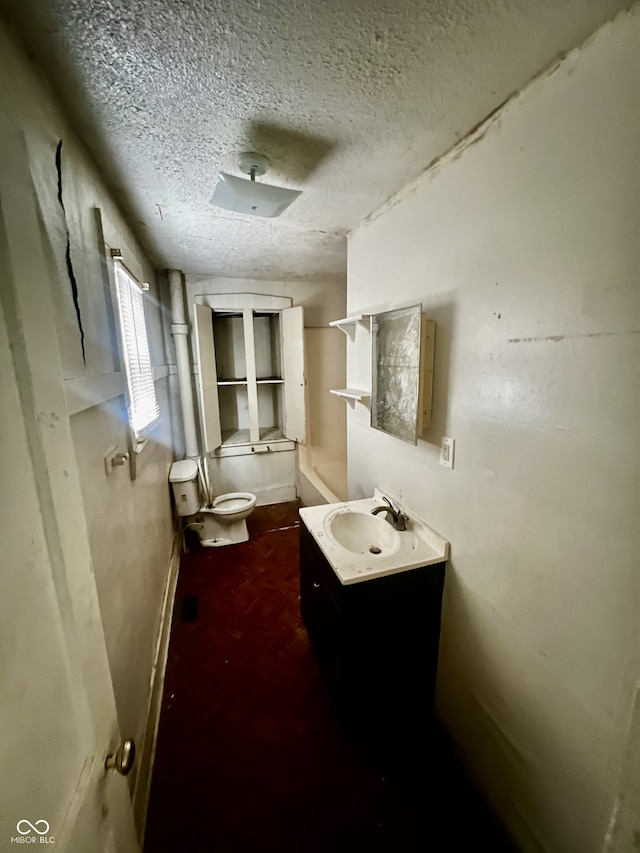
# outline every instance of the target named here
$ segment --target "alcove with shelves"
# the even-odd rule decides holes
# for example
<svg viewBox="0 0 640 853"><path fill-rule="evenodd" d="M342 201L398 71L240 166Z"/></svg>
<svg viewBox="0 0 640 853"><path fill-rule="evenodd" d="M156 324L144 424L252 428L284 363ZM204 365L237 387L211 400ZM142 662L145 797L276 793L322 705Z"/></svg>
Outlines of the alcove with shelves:
<svg viewBox="0 0 640 853"><path fill-rule="evenodd" d="M301 307L280 308L281 299L245 294L233 294L226 297L206 297L208 304L196 303L194 307L194 340L199 368L198 393L204 449L207 454L225 447L291 440L305 441L303 314Z"/></svg>

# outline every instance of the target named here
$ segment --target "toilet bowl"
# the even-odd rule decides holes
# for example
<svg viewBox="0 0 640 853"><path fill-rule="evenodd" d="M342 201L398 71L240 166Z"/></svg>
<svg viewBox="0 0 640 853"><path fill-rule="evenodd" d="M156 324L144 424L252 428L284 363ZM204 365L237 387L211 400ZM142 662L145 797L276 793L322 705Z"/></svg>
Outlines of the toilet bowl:
<svg viewBox="0 0 640 853"><path fill-rule="evenodd" d="M256 505L257 498L254 494L246 492L235 492L223 494L215 498L210 505L201 505L197 465L194 460L189 459L172 463L169 479L172 486L177 514L185 518L185 526L197 532L201 545L205 547L217 547L247 541L249 537L246 520Z"/></svg>
<svg viewBox="0 0 640 853"><path fill-rule="evenodd" d="M192 527L197 531L202 547L215 547L247 541L249 537L246 520L255 507L257 498L254 494L246 492L234 492L217 496L210 506L203 506L196 515ZM202 524L201 528L196 525Z"/></svg>

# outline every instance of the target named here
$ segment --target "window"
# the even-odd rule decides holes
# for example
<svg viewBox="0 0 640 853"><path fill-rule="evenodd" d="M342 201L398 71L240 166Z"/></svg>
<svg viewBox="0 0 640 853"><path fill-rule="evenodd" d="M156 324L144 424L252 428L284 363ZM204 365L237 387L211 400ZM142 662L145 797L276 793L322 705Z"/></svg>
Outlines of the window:
<svg viewBox="0 0 640 853"><path fill-rule="evenodd" d="M122 350L128 390L128 417L135 444L143 444L148 438L151 431L159 421L159 409L156 398L153 373L150 356L143 301L143 289L119 260L115 260L117 300L120 323Z"/></svg>

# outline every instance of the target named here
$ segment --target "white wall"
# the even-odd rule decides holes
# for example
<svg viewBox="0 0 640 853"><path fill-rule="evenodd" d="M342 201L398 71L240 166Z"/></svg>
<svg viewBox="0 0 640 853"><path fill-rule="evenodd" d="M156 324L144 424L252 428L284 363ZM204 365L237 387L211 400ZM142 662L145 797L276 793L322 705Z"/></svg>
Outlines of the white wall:
<svg viewBox="0 0 640 853"><path fill-rule="evenodd" d="M524 851L582 852L635 850L640 831L640 787L637 761L640 675L639 612L640 424L640 243L640 113L638 109L640 8L637 4L506 106L498 115L349 237L348 302L349 314L419 301L436 322L434 423L415 448L369 428L366 409L357 406L347 417L350 498L371 494L376 484L395 495L452 542L444 605L437 707L478 778ZM455 469L449 471L437 463L442 435L456 439ZM361 382L362 360L348 356L349 385Z"/></svg>
<svg viewBox="0 0 640 853"><path fill-rule="evenodd" d="M132 483L126 466L106 476L102 455L114 446L127 450L122 376L115 344L113 309L105 263L105 239L110 246L121 248L131 271L152 284L147 303L152 360L156 366L165 362L154 270L101 180L98 171L78 143L44 80L4 26L0 24L0 91L4 111L25 133L48 259L60 358L68 400L74 400L68 410L83 498L92 559L121 730L125 736L134 736L140 746L145 730L154 652L173 539L167 474L172 454L168 446L170 433L165 378L156 383L162 418L161 431L140 457L139 479ZM81 355L80 334L65 262L66 226L70 231L72 261L78 286L80 310L85 333L86 362ZM62 191L67 226L58 199L58 179L55 162L56 146L62 138ZM95 406L82 401L87 397L97 401ZM95 210L101 212L101 228Z"/></svg>
<svg viewBox="0 0 640 853"><path fill-rule="evenodd" d="M346 413L347 405L345 401L329 393L330 389L345 388L346 358L346 337L336 326L305 329L305 341L308 389L308 433L313 463L321 463L325 461L343 460L346 465Z"/></svg>

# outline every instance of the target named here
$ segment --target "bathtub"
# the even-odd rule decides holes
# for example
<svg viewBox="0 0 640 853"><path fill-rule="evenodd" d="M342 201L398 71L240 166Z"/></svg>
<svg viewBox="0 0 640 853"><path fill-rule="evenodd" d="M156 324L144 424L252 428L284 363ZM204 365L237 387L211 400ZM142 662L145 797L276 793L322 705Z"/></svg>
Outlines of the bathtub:
<svg viewBox="0 0 640 853"><path fill-rule="evenodd" d="M328 460L319 455L313 448L299 445L298 466L299 481L298 486L298 494L303 505L310 506L328 503L339 503L347 500L347 489L346 460Z"/></svg>

